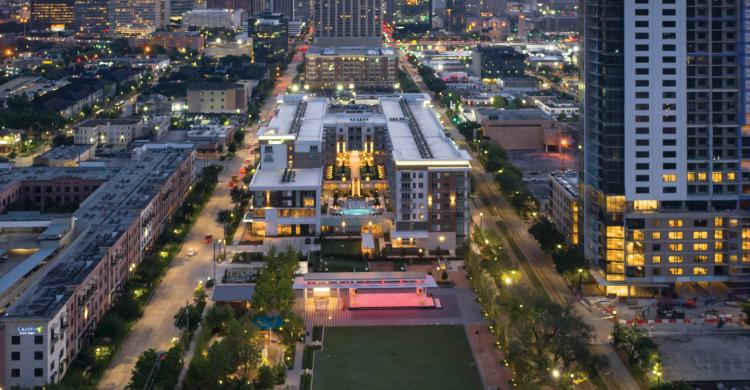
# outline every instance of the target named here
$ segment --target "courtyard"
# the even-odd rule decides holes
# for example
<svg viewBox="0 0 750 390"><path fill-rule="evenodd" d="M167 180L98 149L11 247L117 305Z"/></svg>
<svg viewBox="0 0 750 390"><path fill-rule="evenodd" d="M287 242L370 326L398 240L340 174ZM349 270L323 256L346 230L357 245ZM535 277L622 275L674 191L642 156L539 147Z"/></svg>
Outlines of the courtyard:
<svg viewBox="0 0 750 390"><path fill-rule="evenodd" d="M418 389L482 389L482 383L463 326L391 326L387 327L327 327L324 334L323 349L315 353L313 371L313 390L323 390L356 389L360 390L377 389L405 390Z"/></svg>

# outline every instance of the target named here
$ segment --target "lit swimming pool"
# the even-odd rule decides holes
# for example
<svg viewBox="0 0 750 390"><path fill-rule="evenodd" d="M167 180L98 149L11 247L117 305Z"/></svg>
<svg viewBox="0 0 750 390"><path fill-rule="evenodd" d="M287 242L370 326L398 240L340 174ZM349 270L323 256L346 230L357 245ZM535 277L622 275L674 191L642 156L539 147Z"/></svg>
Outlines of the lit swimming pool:
<svg viewBox="0 0 750 390"><path fill-rule="evenodd" d="M348 215L357 216L368 215L372 214L372 210L370 209L357 209L353 208L351 209L343 209L339 212L343 215Z"/></svg>

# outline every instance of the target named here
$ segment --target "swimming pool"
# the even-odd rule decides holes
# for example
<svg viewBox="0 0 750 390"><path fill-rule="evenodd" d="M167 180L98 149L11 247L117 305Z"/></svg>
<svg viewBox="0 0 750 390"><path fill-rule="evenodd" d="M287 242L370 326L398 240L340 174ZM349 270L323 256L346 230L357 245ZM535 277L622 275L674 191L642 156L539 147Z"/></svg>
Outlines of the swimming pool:
<svg viewBox="0 0 750 390"><path fill-rule="evenodd" d="M357 216L368 215L372 214L372 210L370 209L350 208L352 209L343 209L339 212L343 215L350 215Z"/></svg>

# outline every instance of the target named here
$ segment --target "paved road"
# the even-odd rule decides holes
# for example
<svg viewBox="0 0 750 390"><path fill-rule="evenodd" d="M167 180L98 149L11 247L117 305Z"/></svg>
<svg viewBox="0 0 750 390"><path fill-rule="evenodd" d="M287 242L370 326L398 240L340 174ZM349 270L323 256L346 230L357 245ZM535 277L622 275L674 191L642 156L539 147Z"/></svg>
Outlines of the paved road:
<svg viewBox="0 0 750 390"><path fill-rule="evenodd" d="M165 351L170 345L173 338L181 334L174 326L173 316L191 297L192 292L200 281L205 281L211 272L211 262L213 246L202 243L203 236L210 234L217 238L222 236L223 228L215 221L218 211L231 207L228 183L233 175L238 175L239 170L246 159L250 159L250 148L237 150L237 157L225 163L225 167L220 175L217 187L188 236L180 252L175 257L170 268L146 307L142 318L136 322L128 336L113 358L109 368L98 385L98 389L123 389L129 381L135 362L142 352L149 348ZM296 67L302 56L295 56L294 60L279 80L274 90L274 96L284 91L296 73ZM250 127L246 143L252 144L258 128L256 124ZM262 108L262 114L267 114L274 106L274 99L270 97ZM196 248L199 252L191 258L186 252L191 248Z"/></svg>
<svg viewBox="0 0 750 390"><path fill-rule="evenodd" d="M475 205L472 209L474 221L480 221L479 213L483 213L484 228L491 229L505 238L514 242L524 258L528 261L529 269L535 275L550 298L559 303L573 302L575 299L562 278L555 270L551 261L543 252L536 241L528 232L528 225L522 221L500 193L492 175L485 172L473 154L472 174L476 180L476 192L486 198L489 202L485 203L481 197L472 199ZM595 341L591 348L596 352L604 354L609 358L611 366L608 385L620 389L638 389L639 387L615 352L612 346L606 342L612 331L612 321L589 311L576 304L577 311L593 329ZM454 139L460 144L466 144L462 135L451 125L449 120L443 120ZM402 62L404 69L414 78L417 72L409 62ZM424 91L432 95L422 81L418 80L417 85ZM496 221L504 227L508 234L503 234L498 226L487 221ZM437 109L445 119L445 109L436 106Z"/></svg>

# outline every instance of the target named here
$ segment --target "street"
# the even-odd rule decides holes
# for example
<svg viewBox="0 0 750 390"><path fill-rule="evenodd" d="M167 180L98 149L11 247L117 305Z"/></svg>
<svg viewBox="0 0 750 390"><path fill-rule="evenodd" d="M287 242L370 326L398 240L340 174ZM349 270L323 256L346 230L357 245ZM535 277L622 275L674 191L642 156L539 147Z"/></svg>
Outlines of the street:
<svg viewBox="0 0 750 390"><path fill-rule="evenodd" d="M205 281L210 275L213 246L203 243L204 235L212 235L216 238L222 237L223 227L215 221L218 211L231 207L230 190L227 184L233 175L237 175L245 160L251 158L250 153L253 148L242 148L237 150L236 157L223 163L224 167L219 177L219 181L213 195L196 221L179 253L175 256L169 269L158 287L146 306L142 317L135 323L126 339L115 354L107 370L98 385L98 389L122 389L128 384L135 362L144 351L151 348L161 351L169 348L173 338L181 336L181 331L174 326L174 316L180 308L192 300L192 292L200 281ZM278 78L272 96L267 99L261 110L261 117L265 118L275 105L275 95L284 92L295 76L297 64L301 61L301 56L298 52L282 76ZM258 124L249 125L245 143L253 145ZM196 256L188 256L187 251L192 248L197 250Z"/></svg>

